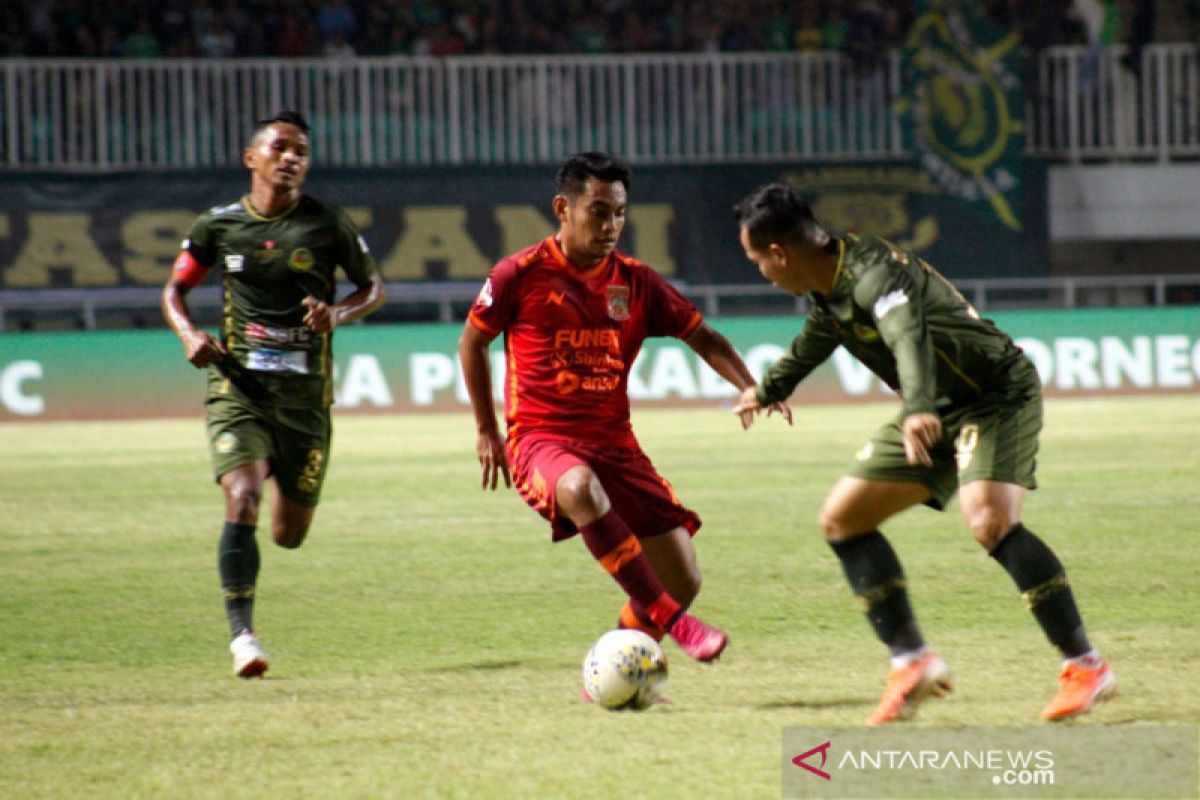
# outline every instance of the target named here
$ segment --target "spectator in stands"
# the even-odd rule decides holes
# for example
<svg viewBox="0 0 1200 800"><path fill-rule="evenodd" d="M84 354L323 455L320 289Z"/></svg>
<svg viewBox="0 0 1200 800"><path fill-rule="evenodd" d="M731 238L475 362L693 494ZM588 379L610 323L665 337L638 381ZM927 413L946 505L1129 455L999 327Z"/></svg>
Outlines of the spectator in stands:
<svg viewBox="0 0 1200 800"><path fill-rule="evenodd" d="M296 15L286 14L282 17L282 27L275 41L275 53L280 56L289 57L303 57L310 56L314 53L317 36L315 24L310 22L306 22Z"/></svg>
<svg viewBox="0 0 1200 800"><path fill-rule="evenodd" d="M237 53L236 41L232 33L226 28L222 15L213 15L210 25L205 33L199 39L199 51L202 56L210 58L228 58L233 56Z"/></svg>
<svg viewBox="0 0 1200 800"><path fill-rule="evenodd" d="M123 47L123 53L126 57L137 58L155 58L161 56L161 48L159 40L153 31L148 16L142 15L138 19L135 30L125 40Z"/></svg>
<svg viewBox="0 0 1200 800"><path fill-rule="evenodd" d="M801 3L797 14L798 20L793 35L793 49L800 51L813 51L820 50L823 44L822 39L820 9L814 0L810 0L807 2Z"/></svg>
<svg viewBox="0 0 1200 800"><path fill-rule="evenodd" d="M845 52L854 64L857 74L862 77L874 72L884 52L885 44L885 25L883 12L876 0L857 0L847 16L847 36Z"/></svg>
<svg viewBox="0 0 1200 800"><path fill-rule="evenodd" d="M823 49L843 51L847 45L849 31L848 22L844 14L839 0L832 0L820 28Z"/></svg>
<svg viewBox="0 0 1200 800"><path fill-rule="evenodd" d="M1153 38L1156 14L1156 5L1155 0L1133 0L1133 14L1128 42L1128 51L1121 59L1121 65L1140 77L1142 70L1142 54L1145 46L1151 42Z"/></svg>

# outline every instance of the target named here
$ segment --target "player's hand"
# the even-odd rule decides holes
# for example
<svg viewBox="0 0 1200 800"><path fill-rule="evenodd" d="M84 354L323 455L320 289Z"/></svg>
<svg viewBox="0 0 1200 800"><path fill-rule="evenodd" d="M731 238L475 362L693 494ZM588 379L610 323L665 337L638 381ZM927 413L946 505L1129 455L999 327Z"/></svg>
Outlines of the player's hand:
<svg viewBox="0 0 1200 800"><path fill-rule="evenodd" d="M753 423L755 416L762 408L757 398L755 385L744 389L739 397L737 402L732 409L731 413L739 416L743 429L749 429Z"/></svg>
<svg viewBox="0 0 1200 800"><path fill-rule="evenodd" d="M304 324L317 333L329 333L333 331L337 324L336 308L310 295L301 300L301 305L307 309L303 319Z"/></svg>
<svg viewBox="0 0 1200 800"><path fill-rule="evenodd" d="M925 412L908 415L903 422L902 432L907 464L913 465L920 464L929 467L933 466L931 450L942 437L942 425L938 414Z"/></svg>
<svg viewBox="0 0 1200 800"><path fill-rule="evenodd" d="M756 386L751 386L743 390L731 412L740 417L743 429L749 429L753 423L755 417L763 408L757 399ZM788 424L792 425L792 414L790 408L786 402L780 401L770 405L766 408L768 416L777 412L785 419Z"/></svg>
<svg viewBox="0 0 1200 800"><path fill-rule="evenodd" d="M767 408L767 414L768 418L772 413L778 413L782 416L789 426L793 424L793 421L791 409L785 401L778 401Z"/></svg>
<svg viewBox="0 0 1200 800"><path fill-rule="evenodd" d="M219 340L206 331L197 330L183 336L183 345L187 361L197 368L203 368L218 361L226 356L227 352Z"/></svg>
<svg viewBox="0 0 1200 800"><path fill-rule="evenodd" d="M494 491L497 487L499 474L503 474L505 486L510 489L512 485L504 444L498 432L491 431L480 433L477 440L477 454L482 470L482 479L481 488L486 491L490 489Z"/></svg>

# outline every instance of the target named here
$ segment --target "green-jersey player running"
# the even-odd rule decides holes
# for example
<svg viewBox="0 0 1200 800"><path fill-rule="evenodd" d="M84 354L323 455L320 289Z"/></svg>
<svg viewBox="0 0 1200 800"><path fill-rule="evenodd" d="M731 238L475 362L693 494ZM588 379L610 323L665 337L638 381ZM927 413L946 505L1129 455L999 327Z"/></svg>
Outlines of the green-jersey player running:
<svg viewBox="0 0 1200 800"><path fill-rule="evenodd" d="M1041 714L1051 721L1084 713L1116 689L1112 670L1091 646L1064 571L1052 550L1020 522L1026 491L1035 488L1035 458L1042 421L1041 389L1036 370L1010 338L978 314L949 282L920 259L885 240L868 235L833 235L816 220L809 206L786 184L770 184L757 189L736 206L741 242L748 259L782 291L808 296L812 307L789 351L767 371L758 385L743 392L734 412L754 411L786 399L800 382L841 345L897 392L904 403L900 412L863 447L850 471L830 491L820 512L820 525L878 637L891 649L892 665L884 695L867 723L880 724L911 716L924 698L948 693L954 686L947 664L926 645L909 604L902 565L878 526L897 513L920 502L941 510L956 492L970 534L1012 577L1045 634L1064 656L1057 693Z"/></svg>
<svg viewBox="0 0 1200 800"><path fill-rule="evenodd" d="M332 373L330 339L336 326L365 317L384 301L384 287L368 249L345 214L300 192L310 164L309 129L303 116L285 110L258 124L242 157L251 174L251 192L239 200L204 212L194 222L163 293L163 315L181 340L187 361L208 371L207 428L215 476L225 495L225 521L220 539L218 565L232 637L233 670L240 678L262 676L269 664L253 626L252 615L260 556L255 536L264 483L275 487L271 526L274 542L288 549L300 547L312 522L328 462L331 431ZM221 270L224 300L220 339L194 325L185 297L215 265ZM338 303L334 301L338 266L357 288Z"/></svg>

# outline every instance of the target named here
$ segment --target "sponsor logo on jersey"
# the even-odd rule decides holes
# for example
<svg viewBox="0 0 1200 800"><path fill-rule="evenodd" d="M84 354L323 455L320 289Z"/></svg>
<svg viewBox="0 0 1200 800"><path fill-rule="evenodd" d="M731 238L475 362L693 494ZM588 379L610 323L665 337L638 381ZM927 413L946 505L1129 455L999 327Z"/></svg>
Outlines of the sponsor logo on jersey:
<svg viewBox="0 0 1200 800"><path fill-rule="evenodd" d="M618 354L620 350L619 331L611 328L575 329L567 329L555 330L554 341L555 349L570 348L603 348Z"/></svg>
<svg viewBox="0 0 1200 800"><path fill-rule="evenodd" d="M357 241L362 252L365 253L369 253L370 251L368 246L365 240L362 235L357 235Z"/></svg>
<svg viewBox="0 0 1200 800"><path fill-rule="evenodd" d="M288 264L293 270L305 272L311 269L315 264L315 258L312 252L308 248L300 247L292 251L288 259Z"/></svg>
<svg viewBox="0 0 1200 800"><path fill-rule="evenodd" d="M549 290L545 303L561 306L565 299L565 291L559 291Z"/></svg>
<svg viewBox="0 0 1200 800"><path fill-rule="evenodd" d="M259 343L286 344L307 344L312 340L313 332L306 327L284 328L268 326L254 322L246 324L245 331L246 339Z"/></svg>
<svg viewBox="0 0 1200 800"><path fill-rule="evenodd" d="M630 287L621 285L611 285L606 288L607 308L608 316L616 321L624 321L630 319L630 309L629 305L630 295Z"/></svg>
<svg viewBox="0 0 1200 800"><path fill-rule="evenodd" d="M897 289L880 297L875 303L873 307L873 314L877 320L882 320L886 314L896 308L904 305L908 303L909 299L903 289Z"/></svg>
<svg viewBox="0 0 1200 800"><path fill-rule="evenodd" d="M267 263L273 262L282 259L284 255L283 251L277 248L275 240L269 240L262 243L261 247L254 251L254 257L256 261Z"/></svg>
<svg viewBox="0 0 1200 800"><path fill-rule="evenodd" d="M225 255L225 271L228 273L241 273L244 269L244 255Z"/></svg>
<svg viewBox="0 0 1200 800"><path fill-rule="evenodd" d="M872 457L874 450L874 442L869 442L857 452L856 457L858 461L867 461Z"/></svg>
<svg viewBox="0 0 1200 800"><path fill-rule="evenodd" d="M555 380L556 389L560 395L572 394L579 389L581 381L580 377L574 373L568 370L563 370L558 373Z"/></svg>

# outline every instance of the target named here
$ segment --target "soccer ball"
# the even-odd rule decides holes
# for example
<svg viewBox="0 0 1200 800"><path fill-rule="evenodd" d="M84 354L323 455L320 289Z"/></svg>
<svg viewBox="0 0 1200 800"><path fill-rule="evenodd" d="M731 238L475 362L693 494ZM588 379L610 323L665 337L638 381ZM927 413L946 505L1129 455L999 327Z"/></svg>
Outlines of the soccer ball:
<svg viewBox="0 0 1200 800"><path fill-rule="evenodd" d="M666 657L659 643L644 632L628 629L618 629L606 633L597 640L584 659L582 673L585 692L596 704L611 710L643 710L652 706L665 690L668 673Z"/></svg>

